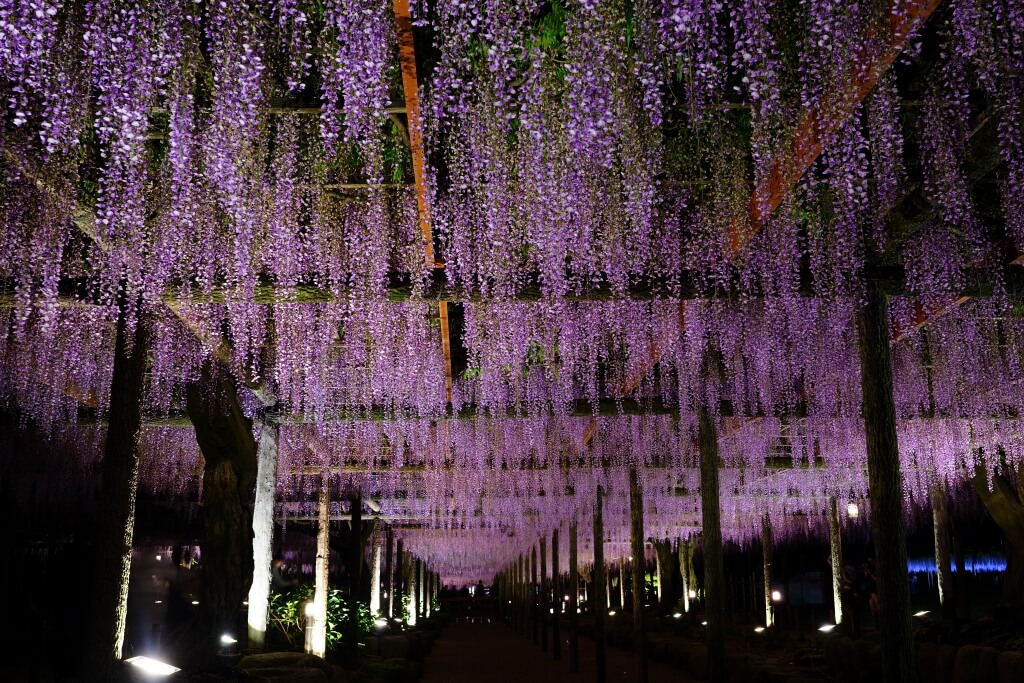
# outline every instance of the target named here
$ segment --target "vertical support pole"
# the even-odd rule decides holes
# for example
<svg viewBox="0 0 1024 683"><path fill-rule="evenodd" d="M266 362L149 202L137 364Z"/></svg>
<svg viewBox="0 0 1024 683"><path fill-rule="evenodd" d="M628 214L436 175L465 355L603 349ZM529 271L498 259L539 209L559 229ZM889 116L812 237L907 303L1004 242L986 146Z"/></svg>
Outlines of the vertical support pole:
<svg viewBox="0 0 1024 683"><path fill-rule="evenodd" d="M383 538L377 537L374 543L374 552L372 562L371 580L370 607L371 614L376 618L381 612L381 582L382 570Z"/></svg>
<svg viewBox="0 0 1024 683"><path fill-rule="evenodd" d="M577 525L574 519L569 526L569 579L568 594L570 599L568 605L568 618L570 635L569 646L569 673L578 673L580 668L579 657L579 642L578 623L579 587L577 533Z"/></svg>
<svg viewBox="0 0 1024 683"><path fill-rule="evenodd" d="M619 582L619 595L620 599L619 606L619 611L624 612L627 604L626 591L626 556L624 554L620 556L618 564Z"/></svg>
<svg viewBox="0 0 1024 683"><path fill-rule="evenodd" d="M417 585L416 589L417 599L417 619L422 618L426 616L425 597L426 593L425 589L426 569L424 560L418 558L417 563Z"/></svg>
<svg viewBox="0 0 1024 683"><path fill-rule="evenodd" d="M646 637L644 616L645 596L645 558L643 516L643 493L637 468L634 464L629 470L630 498L632 569L632 604L635 681L639 683L648 683L648 670L646 654Z"/></svg>
<svg viewBox="0 0 1024 683"><path fill-rule="evenodd" d="M943 479L939 478L933 487L931 496L932 502L937 583L942 614L944 619L951 620L955 617L955 601L953 594L951 576L951 542L949 529L948 508L948 496L946 483Z"/></svg>
<svg viewBox="0 0 1024 683"><path fill-rule="evenodd" d="M594 608L595 642L595 677L596 683L607 683L607 651L605 622L609 603L608 599L606 570L604 556L603 499L603 490L598 484L596 494L593 523L594 560L593 577L594 586L593 597L595 604Z"/></svg>
<svg viewBox="0 0 1024 683"><path fill-rule="evenodd" d="M330 505L329 474L324 467L321 473L321 488L319 504L317 547L315 562L315 583L312 615L307 616L307 620L313 620L313 624L307 623L307 635L306 652L322 658L326 656L327 610L327 596L329 577L329 539Z"/></svg>
<svg viewBox="0 0 1024 683"><path fill-rule="evenodd" d="M762 519L762 541L764 601L766 624L766 628L772 628L774 624L774 604L772 598L773 535L770 517L766 511Z"/></svg>
<svg viewBox="0 0 1024 683"><path fill-rule="evenodd" d="M560 616L562 603L560 586L559 549L559 534L556 527L552 532L551 542L552 568L552 590L554 611L552 615L552 636L553 658L557 661L561 659L560 620Z"/></svg>
<svg viewBox="0 0 1024 683"><path fill-rule="evenodd" d="M384 569L386 597L384 616L387 620L395 617L394 602L395 585L394 576L394 552L393 548L394 542L393 533L393 529L390 524L386 527L385 540L385 564Z"/></svg>
<svg viewBox="0 0 1024 683"><path fill-rule="evenodd" d="M405 561L403 543L402 539L398 538L396 542L395 563L393 581L393 589L392 593L393 597L393 617L403 621L408 617L403 607L404 587L404 565Z"/></svg>
<svg viewBox="0 0 1024 683"><path fill-rule="evenodd" d="M829 528L831 576L835 622L837 625L842 624L848 617L843 613L842 586L843 560L841 538L840 519L837 499L833 496L829 500Z"/></svg>
<svg viewBox="0 0 1024 683"><path fill-rule="evenodd" d="M530 569L531 577L528 591L528 595L532 626L532 641L535 646L539 643L539 617L536 590L538 574L537 555L536 545L532 545L530 556Z"/></svg>
<svg viewBox="0 0 1024 683"><path fill-rule="evenodd" d="M689 593L691 589L689 566L691 553L690 552L690 541L687 539L680 539L678 549L680 572L682 580L683 598L683 610L684 614L688 614L691 608L690 597Z"/></svg>
<svg viewBox="0 0 1024 683"><path fill-rule="evenodd" d="M257 453L257 481L253 517L253 550L254 566L253 581L249 589L247 618L248 632L248 647L252 649L264 648L269 615L270 575L270 564L273 558L274 509L278 461L279 425L263 422L260 426L260 437Z"/></svg>
<svg viewBox="0 0 1024 683"><path fill-rule="evenodd" d="M549 603L549 593L550 585L548 580L547 567L547 538L541 537L539 544L540 578L541 586L540 593L541 629L541 646L542 652L547 652L548 648L548 627Z"/></svg>
<svg viewBox="0 0 1024 683"><path fill-rule="evenodd" d="M884 680L913 682L917 680L917 666L911 624L903 498L902 475L900 467L893 393L887 301L877 282L869 280L867 284L866 300L858 319L862 388L862 411L865 424L871 516L881 609L879 621L882 651L882 672Z"/></svg>
<svg viewBox="0 0 1024 683"><path fill-rule="evenodd" d="M705 589L706 630L708 639L710 680L716 683L727 680L725 649L724 563L721 524L719 477L719 458L716 426L707 408L702 406L699 410L698 422L700 462Z"/></svg>

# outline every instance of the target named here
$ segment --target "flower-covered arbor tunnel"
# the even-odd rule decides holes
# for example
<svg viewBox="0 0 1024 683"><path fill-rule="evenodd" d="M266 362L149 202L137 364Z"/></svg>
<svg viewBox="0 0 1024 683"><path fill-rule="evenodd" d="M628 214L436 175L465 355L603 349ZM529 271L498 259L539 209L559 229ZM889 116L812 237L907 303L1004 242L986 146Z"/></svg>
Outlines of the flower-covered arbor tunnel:
<svg viewBox="0 0 1024 683"><path fill-rule="evenodd" d="M697 541L703 549L712 656L721 645L722 542L749 547L806 534L828 537L849 502L858 504L875 544L883 601L907 609L905 529L946 501L980 500L1006 537L1006 602L1024 596L1024 513L1020 502L1024 360L1024 4L1019 0L556 0L250 0L245 2L8 0L0 3L0 339L4 491L20 543L81 533L95 542L93 670L114 666L123 633L125 589L137 504L202 518L208 574L221 576L211 613L231 613L269 561L271 538L285 526L373 519L443 581L492 581L553 536L579 533L579 566L634 554L638 514L643 542ZM882 619L886 672L913 667L908 618L893 608ZM602 538L592 533L597 508L602 508Z"/></svg>

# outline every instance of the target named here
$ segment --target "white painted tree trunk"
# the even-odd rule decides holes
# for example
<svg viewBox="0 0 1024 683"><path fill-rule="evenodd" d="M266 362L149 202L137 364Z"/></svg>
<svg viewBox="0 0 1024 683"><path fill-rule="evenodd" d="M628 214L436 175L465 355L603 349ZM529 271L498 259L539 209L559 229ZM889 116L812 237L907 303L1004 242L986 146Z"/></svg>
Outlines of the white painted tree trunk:
<svg viewBox="0 0 1024 683"><path fill-rule="evenodd" d="M248 647L256 649L264 649L269 616L270 572L273 549L274 512L278 458L279 426L263 423L261 429L257 458L257 482L255 494L253 521L253 556L254 562L253 581L248 594Z"/></svg>

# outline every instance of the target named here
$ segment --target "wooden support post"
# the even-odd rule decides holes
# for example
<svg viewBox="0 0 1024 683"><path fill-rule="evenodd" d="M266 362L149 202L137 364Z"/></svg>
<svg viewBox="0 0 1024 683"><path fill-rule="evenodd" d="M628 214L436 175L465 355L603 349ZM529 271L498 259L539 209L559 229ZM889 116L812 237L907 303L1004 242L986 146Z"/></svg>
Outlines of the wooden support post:
<svg viewBox="0 0 1024 683"><path fill-rule="evenodd" d="M257 453L257 484L255 494L253 518L253 550L254 566L253 581L249 590L247 618L248 636L248 648L255 649L264 649L269 616L270 566L273 556L274 508L278 460L279 425L263 422L260 426L260 437Z"/></svg>
<svg viewBox="0 0 1024 683"><path fill-rule="evenodd" d="M698 419L701 485L703 539L705 610L706 614L710 680L714 683L722 683L727 680L725 649L725 634L724 567L721 520L719 481L719 458L716 426L707 408L701 406Z"/></svg>
<svg viewBox="0 0 1024 683"><path fill-rule="evenodd" d="M552 637L553 657L556 661L561 660L560 617L562 604L560 580L559 553L559 534L556 527L552 532L551 542L552 568L552 590L554 611L552 615Z"/></svg>
<svg viewBox="0 0 1024 683"><path fill-rule="evenodd" d="M882 653L882 673L884 680L914 683L918 678L911 623L902 483L896 428L896 416L893 394L887 300L877 283L868 280L866 300L858 318L862 387L862 408L866 436L869 489L879 600L881 606L879 619Z"/></svg>
<svg viewBox="0 0 1024 683"><path fill-rule="evenodd" d="M315 582L313 602L313 615L306 617L314 620L311 630L307 628L308 638L305 652L322 658L326 657L327 611L329 575L329 561L330 545L329 541L330 503L329 474L322 471L319 505L319 516L317 538L317 548L315 560Z"/></svg>
<svg viewBox="0 0 1024 683"><path fill-rule="evenodd" d="M348 570L349 579L350 595L357 599L368 599L363 597L362 574L364 549L363 542L362 499L360 493L354 493L350 498L350 522L353 542L351 548L349 557L345 560Z"/></svg>
<svg viewBox="0 0 1024 683"><path fill-rule="evenodd" d="M596 683L606 683L607 677L607 658L606 631L605 622L608 609L608 594L606 589L607 581L604 556L603 499L603 491L599 484L596 492L593 525L594 560L593 575L594 624L595 628L594 638L595 642L595 677Z"/></svg>
<svg viewBox="0 0 1024 683"><path fill-rule="evenodd" d="M394 574L393 577L393 602L392 606L394 618L404 621L407 615L403 609L404 583L404 565L405 559L404 555L403 540L399 537L396 542Z"/></svg>
<svg viewBox="0 0 1024 683"><path fill-rule="evenodd" d="M831 576L834 616L836 625L843 624L844 620L848 620L848 615L843 614L842 587L843 561L839 512L837 499L833 496L829 500L829 531Z"/></svg>
<svg viewBox="0 0 1024 683"><path fill-rule="evenodd" d="M539 545L540 582L541 642L541 646L542 652L547 652L548 648L548 627L549 605L549 591L550 585L548 580L547 567L547 538L541 537Z"/></svg>
<svg viewBox="0 0 1024 683"><path fill-rule="evenodd" d="M570 637L569 644L569 673L578 673L580 668L579 657L578 608L579 583L577 537L577 525L574 520L569 526L569 565L568 594L570 599L568 605L568 617Z"/></svg>
<svg viewBox="0 0 1024 683"><path fill-rule="evenodd" d="M620 556L618 565L619 579L619 598L620 596L619 609L620 612L625 612L627 603L626 590L626 557L624 554Z"/></svg>
<svg viewBox="0 0 1024 683"><path fill-rule="evenodd" d="M375 619L381 614L381 584L382 568L383 540L379 537L374 540L374 549L372 563L370 594L370 610Z"/></svg>
<svg viewBox="0 0 1024 683"><path fill-rule="evenodd" d="M689 593L691 589L689 566L691 554L690 549L691 542L687 539L680 539L679 543L678 552L680 568L680 572L682 580L683 600L683 610L684 614L689 614L691 607L691 603Z"/></svg>
<svg viewBox="0 0 1024 683"><path fill-rule="evenodd" d="M537 555L536 545L531 546L530 561L530 581L528 593L530 611L532 626L532 641L535 646L539 643L539 612L537 602L536 590L538 574Z"/></svg>
<svg viewBox="0 0 1024 683"><path fill-rule="evenodd" d="M394 591L395 587L394 574L394 552L393 548L394 542L393 533L393 529L390 524L386 527L385 540L385 561L384 570L386 597L384 613L385 619L390 619L395 616L394 605Z"/></svg>
<svg viewBox="0 0 1024 683"><path fill-rule="evenodd" d="M646 637L644 617L645 595L645 556L643 518L643 493L637 468L634 464L629 471L630 501L632 568L632 603L635 683L646 683L648 679L648 670L646 654Z"/></svg>
<svg viewBox="0 0 1024 683"><path fill-rule="evenodd" d="M772 575L773 553L773 536L770 515L766 512L762 519L762 544L764 600L766 624L766 628L774 627L774 603L772 599Z"/></svg>
<svg viewBox="0 0 1024 683"><path fill-rule="evenodd" d="M931 494L932 503L937 583L942 615L945 620L955 620L955 600L952 589L951 554L951 544L948 514L948 493L946 483L941 477L933 486Z"/></svg>

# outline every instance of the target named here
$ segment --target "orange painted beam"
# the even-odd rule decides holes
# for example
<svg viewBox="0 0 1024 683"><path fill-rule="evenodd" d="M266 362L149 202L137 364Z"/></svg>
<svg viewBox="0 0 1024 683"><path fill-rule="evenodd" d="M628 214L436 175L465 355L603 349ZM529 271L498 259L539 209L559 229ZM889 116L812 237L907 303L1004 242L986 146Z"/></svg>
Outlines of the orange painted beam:
<svg viewBox="0 0 1024 683"><path fill-rule="evenodd" d="M408 124L408 130L417 200L420 228L425 250L425 262L428 268L435 267L432 230L428 207L425 177L425 156L422 131L422 119L418 94L418 80L413 35L412 19L408 0L393 0L393 4L397 27L396 32Z"/></svg>
<svg viewBox="0 0 1024 683"><path fill-rule="evenodd" d="M746 222L734 221L728 231L726 243L727 259L732 260L738 257L822 152L825 144L852 116L856 108L872 90L879 78L892 64L905 47L910 36L934 11L941 0L911 0L900 15L890 12L883 28L882 47L877 49L879 28L874 26L866 32L861 48L850 67L848 86L843 90L826 94L814 107L807 111L780 155L771 166L766 178L756 187L749 202Z"/></svg>
<svg viewBox="0 0 1024 683"><path fill-rule="evenodd" d="M425 173L425 155L422 130L422 119L418 91L418 81L411 12L408 0L392 0L396 21L396 32L405 101L408 134L416 192L419 223L424 246L425 265L429 268L443 268L443 263L436 260L434 252L432 226L430 218ZM453 381L450 332L447 301L439 301L440 330L445 367L447 403L451 403Z"/></svg>

